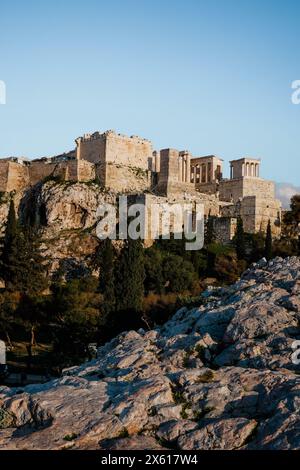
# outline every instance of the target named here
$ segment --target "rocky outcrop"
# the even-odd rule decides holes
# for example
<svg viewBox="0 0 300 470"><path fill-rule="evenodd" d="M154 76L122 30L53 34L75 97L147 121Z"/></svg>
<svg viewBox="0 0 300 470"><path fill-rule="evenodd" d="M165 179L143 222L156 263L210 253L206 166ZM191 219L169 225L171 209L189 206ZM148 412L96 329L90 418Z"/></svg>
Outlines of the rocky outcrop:
<svg viewBox="0 0 300 470"><path fill-rule="evenodd" d="M300 338L299 320L300 258L278 259L268 263L263 260L246 271L240 280L230 287L210 289L204 293L199 306L192 309L182 308L163 326L150 331L141 330L125 332L99 349L97 360L64 371L64 377L45 384L28 386L21 390L2 387L0 391L0 444L2 449L150 449L169 448L186 450L193 449L300 449L300 367L292 357L294 341Z"/></svg>
<svg viewBox="0 0 300 470"><path fill-rule="evenodd" d="M96 183L80 183L68 182L58 183L50 181L42 185L37 186L23 198L20 207L21 217L33 207L35 218L42 228L42 235L45 247L45 255L52 261L51 268L52 273L58 269L62 272L72 276L77 273L88 274L90 257L95 251L98 241L95 230L98 219L96 214L98 207L102 204L109 203L116 204L116 194L105 191ZM33 198L33 205L29 202Z"/></svg>
<svg viewBox="0 0 300 470"><path fill-rule="evenodd" d="M114 204L116 200L116 194L105 191L96 183L82 183L66 182L58 183L54 181L49 181L44 184L38 185L25 195L20 205L20 212L21 216L33 210L33 215L36 220L43 228L45 238L51 238L56 236L60 233L70 230L85 230L94 227L97 221L96 213L100 204L110 203Z"/></svg>
<svg viewBox="0 0 300 470"><path fill-rule="evenodd" d="M51 271L53 272L59 268L61 272L70 273L78 272L82 274L88 272L90 256L94 253L98 242L95 229L98 220L96 212L99 206L106 203L116 204L117 193L110 191L105 191L97 184L93 182L82 183L69 181L61 182L50 180L43 183L38 184L26 191L17 193L2 193L0 200L0 233L4 232L11 197L14 198L15 206L20 220L29 220L34 221L40 226L43 243L43 253L51 262Z"/></svg>

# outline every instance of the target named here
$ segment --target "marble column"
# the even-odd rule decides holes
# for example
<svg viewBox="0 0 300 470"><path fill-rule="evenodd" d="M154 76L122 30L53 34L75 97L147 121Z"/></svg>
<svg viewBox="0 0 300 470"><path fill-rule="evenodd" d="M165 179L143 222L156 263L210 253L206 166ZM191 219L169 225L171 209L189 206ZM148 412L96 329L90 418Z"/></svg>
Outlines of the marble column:
<svg viewBox="0 0 300 470"><path fill-rule="evenodd" d="M189 183L191 182L191 158L189 154L187 154L186 159L186 166L187 172L186 170L187 178L186 180L188 184Z"/></svg>

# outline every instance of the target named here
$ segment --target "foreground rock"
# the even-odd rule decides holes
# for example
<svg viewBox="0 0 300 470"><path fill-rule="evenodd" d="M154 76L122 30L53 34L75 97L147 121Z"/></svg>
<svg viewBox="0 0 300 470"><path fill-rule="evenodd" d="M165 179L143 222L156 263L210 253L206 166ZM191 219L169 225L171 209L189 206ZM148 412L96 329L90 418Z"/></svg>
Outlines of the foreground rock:
<svg viewBox="0 0 300 470"><path fill-rule="evenodd" d="M41 385L28 386L23 389L0 388L0 445L2 449L153 449L171 448L185 450L194 449L300 449L300 366L296 364L293 343L300 338L299 320L300 316L300 258L276 259L268 264L263 261L250 268L236 284L227 288L218 288L205 292L199 306L192 309L182 308L164 326L151 331L125 332L98 350L98 360L65 371L63 378Z"/></svg>

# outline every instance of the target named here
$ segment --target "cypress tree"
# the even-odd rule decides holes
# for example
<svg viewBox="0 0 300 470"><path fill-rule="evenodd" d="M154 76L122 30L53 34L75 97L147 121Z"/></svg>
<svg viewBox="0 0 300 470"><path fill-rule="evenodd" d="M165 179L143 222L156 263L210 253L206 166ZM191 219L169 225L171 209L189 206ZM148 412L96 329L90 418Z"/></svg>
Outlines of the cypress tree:
<svg viewBox="0 0 300 470"><path fill-rule="evenodd" d="M38 325L43 319L43 313L37 296L47 287L45 259L42 255L40 248L40 238L36 229L28 226L21 226L16 219L15 209L13 200L11 200L9 210L5 233L1 258L1 274L5 282L6 288L9 292L18 292L22 293L19 305L16 312L19 318L22 318L25 328L30 330L31 338L28 344L29 352L29 356L31 356L31 349L35 342L35 332Z"/></svg>
<svg viewBox="0 0 300 470"><path fill-rule="evenodd" d="M47 284L45 275L46 273L45 258L42 256L40 248L40 238L37 229L27 226L21 226L16 219L15 209L13 200L11 200L6 227L1 257L1 275L8 290L13 292L18 291L27 295L36 295L44 290Z"/></svg>
<svg viewBox="0 0 300 470"><path fill-rule="evenodd" d="M206 272L207 276L214 276L215 274L215 268L216 254L213 252L212 247L211 245L207 250L206 267Z"/></svg>
<svg viewBox="0 0 300 470"><path fill-rule="evenodd" d="M18 284L22 276L19 260L19 253L22 245L21 238L20 228L17 222L14 203L13 199L11 199L9 209L1 255L1 276L5 282L6 288L11 291L15 291L18 290Z"/></svg>
<svg viewBox="0 0 300 470"><path fill-rule="evenodd" d="M47 279L47 267L48 269L47 258L42 254L41 245L41 239L39 231L36 227L24 226L26 227L22 227L22 235L21 244L22 250L20 254L19 262L23 276L22 280L20 282L18 290L29 296L36 296L42 293L46 289L48 284Z"/></svg>
<svg viewBox="0 0 300 470"><path fill-rule="evenodd" d="M99 290L103 297L103 301L100 308L101 312L104 317L105 324L111 323L112 319L112 315L115 311L116 306L115 289L114 261L114 253L112 244L111 240L108 238L102 241L99 252L100 269L99 280Z"/></svg>
<svg viewBox="0 0 300 470"><path fill-rule="evenodd" d="M206 249L206 275L209 276L213 276L215 273L215 264L216 256L214 252L213 251L213 244L215 243L216 239L214 227L214 218L210 215L210 211L205 226L205 228L204 241Z"/></svg>
<svg viewBox="0 0 300 470"><path fill-rule="evenodd" d="M117 281L116 286L116 294L118 314L120 324L127 327L131 324L134 326L142 314L144 291L144 281L145 277L144 260L144 249L141 240L133 240L129 238L125 243L121 253L116 274Z"/></svg>
<svg viewBox="0 0 300 470"><path fill-rule="evenodd" d="M205 231L205 245L207 246L215 242L216 239L214 227L214 218L209 214L206 224Z"/></svg>
<svg viewBox="0 0 300 470"><path fill-rule="evenodd" d="M18 278L14 289L22 294L17 311L18 315L23 321L25 328L30 331L30 340L27 347L29 365L31 361L32 346L33 348L36 342L35 338L36 332L41 324L45 321L44 309L42 300L40 296L47 286L46 269L45 259L42 255L40 248L40 239L39 234L36 228L24 226L18 230L20 230L19 242L18 246L19 250L17 263L18 271Z"/></svg>
<svg viewBox="0 0 300 470"><path fill-rule="evenodd" d="M265 244L265 258L269 261L272 257L273 246L272 237L271 224L270 219L268 222L266 235Z"/></svg>
<svg viewBox="0 0 300 470"><path fill-rule="evenodd" d="M243 220L240 216L237 221L237 227L235 237L235 242L237 257L240 261L241 260L245 259L246 254L245 245L245 236L243 224Z"/></svg>

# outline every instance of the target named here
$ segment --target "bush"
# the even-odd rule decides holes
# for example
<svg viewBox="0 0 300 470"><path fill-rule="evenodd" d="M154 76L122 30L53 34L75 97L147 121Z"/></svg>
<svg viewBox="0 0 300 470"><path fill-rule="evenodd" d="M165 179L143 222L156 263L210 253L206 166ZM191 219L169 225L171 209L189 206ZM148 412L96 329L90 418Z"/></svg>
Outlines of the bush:
<svg viewBox="0 0 300 470"><path fill-rule="evenodd" d="M153 292L159 294L163 293L164 287L163 267L163 253L154 246L145 250L145 260L144 258L145 266L145 280L144 285L146 294Z"/></svg>
<svg viewBox="0 0 300 470"><path fill-rule="evenodd" d="M97 279L91 278L80 279L75 279L70 281L63 285L53 286L53 311L55 315L54 319L56 324L54 331L54 347L57 354L73 356L74 360L82 359L86 354L86 348L88 343L96 340L101 330L101 315L99 312L99 306L101 299L101 295L96 291L98 286Z"/></svg>
<svg viewBox="0 0 300 470"><path fill-rule="evenodd" d="M184 290L188 290L192 288L194 283L197 279L197 275L191 262L185 260L181 257L177 255L169 254L164 258L163 269L163 275L166 287L169 292L183 292Z"/></svg>

